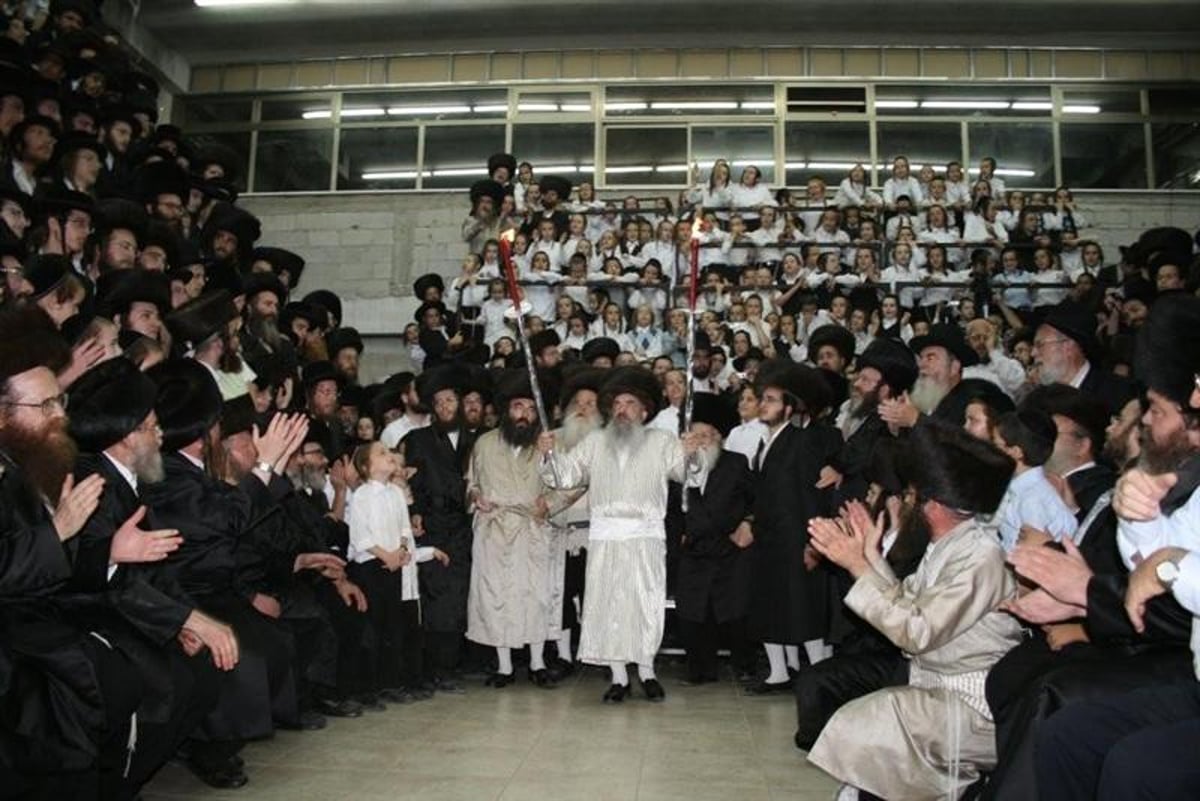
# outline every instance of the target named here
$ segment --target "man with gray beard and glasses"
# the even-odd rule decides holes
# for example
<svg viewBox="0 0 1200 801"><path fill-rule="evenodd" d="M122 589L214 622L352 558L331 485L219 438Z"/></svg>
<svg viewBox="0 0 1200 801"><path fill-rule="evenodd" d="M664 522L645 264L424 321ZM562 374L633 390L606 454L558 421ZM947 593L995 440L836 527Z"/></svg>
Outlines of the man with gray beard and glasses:
<svg viewBox="0 0 1200 801"><path fill-rule="evenodd" d="M551 520L562 548L554 568L562 590L562 626L557 645L558 659L554 669L560 679L575 673L572 639L579 630L585 587L588 534L590 513L586 488L555 492L551 502ZM604 425L598 406L599 390L608 371L600 368L582 367L566 375L559 406L563 409L562 425L556 431L556 449L563 453L570 453L590 434Z"/></svg>
<svg viewBox="0 0 1200 801"><path fill-rule="evenodd" d="M198 654L206 645L214 653L236 654L233 629L200 611L156 565L179 547L181 539L175 530L148 531L138 527L147 517L139 492L140 485L160 483L164 477L160 428L153 408L156 386L129 361L119 357L92 368L74 384L69 430L82 452L75 469L76 480L95 473L106 479L98 507L69 547L73 555L73 577L67 588L70 593L104 593L137 633L99 626L98 630L132 659L148 691L137 714L138 738L130 768L121 785L132 795L164 764L216 703L221 681L215 657ZM85 618L92 612L86 604L80 612Z"/></svg>
<svg viewBox="0 0 1200 801"><path fill-rule="evenodd" d="M630 694L627 664L636 662L644 693L650 701L662 701L666 695L654 672L653 662L662 640L666 594L666 536L664 524L669 481L684 481L686 460L696 449L696 438L690 434L681 439L665 431L647 429L645 423L657 413L663 402L660 386L650 371L633 366L613 369L600 388L599 408L609 421L602 430L592 432L570 452L555 452L556 435L548 432L539 436L538 449L544 456L539 470L546 485L558 489L588 488L590 509L589 554L579 660L610 667L613 682L602 700L618 704Z"/></svg>

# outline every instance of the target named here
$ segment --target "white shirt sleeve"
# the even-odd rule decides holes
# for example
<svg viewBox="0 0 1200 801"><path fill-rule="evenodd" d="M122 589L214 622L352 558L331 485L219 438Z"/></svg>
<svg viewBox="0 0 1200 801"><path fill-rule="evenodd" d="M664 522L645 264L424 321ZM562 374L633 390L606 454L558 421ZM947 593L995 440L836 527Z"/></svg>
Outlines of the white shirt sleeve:
<svg viewBox="0 0 1200 801"><path fill-rule="evenodd" d="M1149 521L1130 521L1118 518L1118 546L1126 566L1135 567L1135 557L1145 558L1162 547L1181 547L1190 550L1200 550L1200 490L1192 493L1186 504L1168 516L1161 515Z"/></svg>
<svg viewBox="0 0 1200 801"><path fill-rule="evenodd" d="M1200 616L1200 551L1190 551L1179 564L1179 576L1172 587L1172 591L1177 601L1186 609L1194 615Z"/></svg>

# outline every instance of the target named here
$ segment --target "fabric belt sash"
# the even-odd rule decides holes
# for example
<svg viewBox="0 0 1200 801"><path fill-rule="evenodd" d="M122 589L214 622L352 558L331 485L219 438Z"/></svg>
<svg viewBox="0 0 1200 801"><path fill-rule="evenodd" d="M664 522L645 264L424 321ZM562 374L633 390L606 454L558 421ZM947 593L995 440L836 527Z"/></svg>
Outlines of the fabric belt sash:
<svg viewBox="0 0 1200 801"><path fill-rule="evenodd" d="M639 518L594 517L590 522L589 539L594 540L623 541L637 539L665 539L665 528L662 520L647 520Z"/></svg>

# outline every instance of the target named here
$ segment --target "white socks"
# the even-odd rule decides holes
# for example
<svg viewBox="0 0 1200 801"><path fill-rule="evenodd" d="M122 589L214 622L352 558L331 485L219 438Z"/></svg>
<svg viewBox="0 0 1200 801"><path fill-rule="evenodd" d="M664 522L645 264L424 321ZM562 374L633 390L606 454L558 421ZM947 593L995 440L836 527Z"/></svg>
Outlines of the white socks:
<svg viewBox="0 0 1200 801"><path fill-rule="evenodd" d="M797 671L800 669L799 656L799 648L795 645L786 645L785 648L786 663L789 671Z"/></svg>
<svg viewBox="0 0 1200 801"><path fill-rule="evenodd" d="M629 680L626 664L622 662L614 662L609 664L612 675L612 683L617 685L628 686Z"/></svg>
<svg viewBox="0 0 1200 801"><path fill-rule="evenodd" d="M561 632L558 638L557 643L559 658L568 663L573 661L571 642L572 638L572 633L570 628L564 628Z"/></svg>
<svg viewBox="0 0 1200 801"><path fill-rule="evenodd" d="M832 647L826 644L823 639L817 639L804 642L804 646L810 664L814 665L832 656Z"/></svg>
<svg viewBox="0 0 1200 801"><path fill-rule="evenodd" d="M546 667L544 659L544 643L529 643L530 661L530 671L544 670Z"/></svg>
<svg viewBox="0 0 1200 801"><path fill-rule="evenodd" d="M498 667L498 673L504 675L513 675L513 670L511 648L505 647L497 647Z"/></svg>
<svg viewBox="0 0 1200 801"><path fill-rule="evenodd" d="M770 667L770 673L764 681L769 684L778 684L787 681L789 677L785 655L785 646L777 643L763 643Z"/></svg>
<svg viewBox="0 0 1200 801"><path fill-rule="evenodd" d="M655 671L652 663L646 664L642 664L638 663L638 673L640 681L647 681L656 679Z"/></svg>

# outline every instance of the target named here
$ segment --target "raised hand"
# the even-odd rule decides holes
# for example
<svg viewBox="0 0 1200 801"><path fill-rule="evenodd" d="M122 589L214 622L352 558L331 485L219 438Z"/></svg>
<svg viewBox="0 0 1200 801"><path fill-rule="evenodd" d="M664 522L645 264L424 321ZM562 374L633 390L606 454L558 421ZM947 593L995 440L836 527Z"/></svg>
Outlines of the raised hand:
<svg viewBox="0 0 1200 801"><path fill-rule="evenodd" d="M91 474L76 485L73 475L68 474L63 483L58 502L52 520L60 540L65 541L75 536L82 528L97 508L105 483L104 478L98 474Z"/></svg>
<svg viewBox="0 0 1200 801"><path fill-rule="evenodd" d="M179 548L183 540L178 531L174 529L147 531L140 529L139 525L144 518L147 510L145 506L141 506L121 526L114 535L110 547L110 563L115 564L149 563L163 560Z"/></svg>

